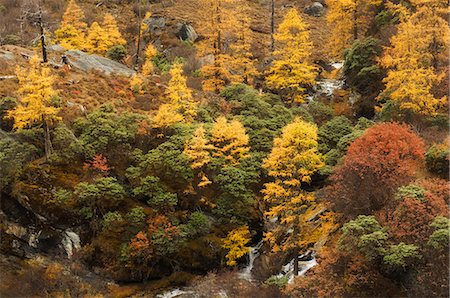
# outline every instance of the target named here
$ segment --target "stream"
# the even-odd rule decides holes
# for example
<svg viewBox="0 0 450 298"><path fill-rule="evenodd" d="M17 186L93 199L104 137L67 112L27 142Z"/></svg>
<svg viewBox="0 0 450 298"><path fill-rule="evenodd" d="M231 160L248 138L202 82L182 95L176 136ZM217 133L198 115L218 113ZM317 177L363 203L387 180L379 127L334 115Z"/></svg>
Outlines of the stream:
<svg viewBox="0 0 450 298"><path fill-rule="evenodd" d="M329 98L333 95L334 91L340 89L344 86L344 80L339 78L333 79L327 79L319 79L314 87L314 94L306 96L308 102L312 102L321 96L325 96ZM261 255L261 249L263 246L263 241L250 248L247 259L248 261L246 266L240 270L238 274L241 279L251 282L253 282L252 269L253 269L255 260ZM316 260L315 254L309 251L304 254L299 256L298 260L299 270L298 276L303 276L312 268L318 264ZM183 289L177 288L155 296L158 298L197 297L196 293L188 288ZM294 258L290 262L282 266L280 273L275 276L280 278L288 276L288 283L291 284L294 280ZM341 69L343 66L343 62L336 62L329 64L335 69ZM224 291L219 297L228 297Z"/></svg>

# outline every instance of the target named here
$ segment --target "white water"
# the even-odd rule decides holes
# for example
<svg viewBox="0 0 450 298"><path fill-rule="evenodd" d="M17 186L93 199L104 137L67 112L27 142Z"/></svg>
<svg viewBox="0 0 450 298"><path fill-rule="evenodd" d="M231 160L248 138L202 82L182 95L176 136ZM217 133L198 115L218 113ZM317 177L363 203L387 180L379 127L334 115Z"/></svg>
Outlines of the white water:
<svg viewBox="0 0 450 298"><path fill-rule="evenodd" d="M173 298L182 296L182 295L186 297L195 297L195 295L193 291L188 291L182 290L177 288L170 291L166 292L165 293L156 295L156 298ZM189 295L190 296L185 296L185 295Z"/></svg>
<svg viewBox="0 0 450 298"><path fill-rule="evenodd" d="M239 274L240 277L246 280L251 281L252 281L252 276L251 272L253 268L254 262L257 257L260 256L260 250L263 244L263 241L260 241L257 245L251 248L248 255L248 263L246 267L242 269L242 270Z"/></svg>
<svg viewBox="0 0 450 298"><path fill-rule="evenodd" d="M288 282L289 284L293 282L294 278L294 260L293 258L290 262L283 266L281 272L276 276L280 278L288 275ZM298 261L299 268L299 272L298 276L302 276L306 274L306 272L310 270L312 268L317 265L317 262L314 256L313 254L311 260L303 261ZM306 255L302 255L298 257L300 259Z"/></svg>
<svg viewBox="0 0 450 298"><path fill-rule="evenodd" d="M321 79L316 82L316 84L314 87L314 93L315 94L306 96L306 102L311 102L315 100L319 95L324 95L328 97L332 96L335 90L341 89L344 85L344 81L341 79ZM344 63L345 62L334 62L330 64L333 68L337 69L341 69L343 67Z"/></svg>
<svg viewBox="0 0 450 298"><path fill-rule="evenodd" d="M67 254L68 258L71 258L74 250L78 250L81 248L80 239L79 235L69 230L65 230L63 238L61 242L61 243L65 250Z"/></svg>

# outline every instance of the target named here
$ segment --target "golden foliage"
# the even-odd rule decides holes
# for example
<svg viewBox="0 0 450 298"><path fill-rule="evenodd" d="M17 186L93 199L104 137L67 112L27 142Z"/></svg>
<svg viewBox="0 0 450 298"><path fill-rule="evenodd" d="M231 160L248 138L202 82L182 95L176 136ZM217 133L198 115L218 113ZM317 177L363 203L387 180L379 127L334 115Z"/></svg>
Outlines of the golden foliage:
<svg viewBox="0 0 450 298"><path fill-rule="evenodd" d="M233 164L239 164L240 159L248 157L248 153L250 149L248 145L249 139L248 135L246 134L244 126L237 120L227 121L226 117L219 117L214 124L211 131L211 139L210 141L213 147L213 151L212 156L222 158L229 161Z"/></svg>
<svg viewBox="0 0 450 298"><path fill-rule="evenodd" d="M280 24L274 37L277 45L276 51L274 52L275 58L266 78L267 84L273 88L280 89L285 92L292 98L289 99L298 102L303 102L304 96L305 86L314 84L316 73L316 68L309 62L313 46L309 36L309 32L307 26L301 18L296 9L293 8L288 11L281 24Z"/></svg>
<svg viewBox="0 0 450 298"><path fill-rule="evenodd" d="M380 0L328 0L329 12L327 15L327 21L331 24L330 41L331 56L338 59L342 59L344 50L350 47L353 41L364 36L368 29L371 21L375 14L374 7L380 5L382 1Z"/></svg>
<svg viewBox="0 0 450 298"><path fill-rule="evenodd" d="M183 74L183 64L179 62L175 62L172 66L170 70L171 79L170 79L166 94L172 107L180 113L183 117L185 122L189 123L193 121L197 113L197 103L193 100L192 93L191 89L187 87L186 78Z"/></svg>
<svg viewBox="0 0 450 298"><path fill-rule="evenodd" d="M223 241L222 247L228 250L226 257L228 266L233 266L237 265L236 260L245 255L250 251L250 247L246 246L250 241L251 237L250 232L248 226L243 226L229 232L227 236Z"/></svg>
<svg viewBox="0 0 450 298"><path fill-rule="evenodd" d="M39 122L49 123L62 119L56 115L60 109L50 105L50 102L53 97L57 96L57 92L53 89L54 79L49 68L46 66L42 66L38 57L34 55L29 62L29 67L25 69L17 68L16 73L19 80L19 86L18 93L20 97L20 103L15 109L8 111L8 116L14 119L14 128L21 129Z"/></svg>
<svg viewBox="0 0 450 298"><path fill-rule="evenodd" d="M152 60L157 54L158 53L156 49L153 44L149 43L146 49L145 54L145 61L142 67L142 74L145 75L150 75L152 74L154 70L154 66Z"/></svg>
<svg viewBox="0 0 450 298"><path fill-rule="evenodd" d="M159 108L156 115L152 118L152 126L155 128L167 128L175 124L183 121L183 116L176 111L171 104L164 104L159 107Z"/></svg>
<svg viewBox="0 0 450 298"><path fill-rule="evenodd" d="M397 34L391 38L391 46L385 49L385 53L381 60L381 65L388 69L388 75L384 80L386 87L379 97L380 99L387 97L399 103L401 108L424 114L434 114L446 103L447 97L436 98L432 92L433 88L444 78L445 74L437 69L439 65L439 55L444 52L446 47L449 36L449 27L445 20L435 12L445 8L446 2L441 0L437 0L430 3L440 4L440 6L434 7L426 5L422 5L417 8L417 11L410 16L404 16L404 21L399 24ZM415 1L420 5L421 1Z"/></svg>
<svg viewBox="0 0 450 298"><path fill-rule="evenodd" d="M122 36L119 30L117 23L115 19L111 14L107 13L103 18L102 27L106 35L106 45L107 49L108 49L115 45L125 45L126 41Z"/></svg>
<svg viewBox="0 0 450 298"><path fill-rule="evenodd" d="M70 1L65 12L61 23L60 28L55 31L56 42L57 42L63 47L67 49L82 49L85 42L84 38L85 36L85 32L87 28L87 24L83 22L84 14L80 7L76 4L74 0L70 0Z"/></svg>
<svg viewBox="0 0 450 298"><path fill-rule="evenodd" d="M212 146L208 145L208 141L205 136L205 130L202 124L195 131L193 137L185 143L184 153L190 158L192 169L196 169L201 168L205 165L210 161L210 154L208 150Z"/></svg>
<svg viewBox="0 0 450 298"><path fill-rule="evenodd" d="M307 246L308 244L313 243L326 234L334 225L333 216L329 213L325 212L325 208L316 204L314 196L300 189L302 183L310 183L312 175L324 166L323 157L318 153L317 130L316 125L297 119L283 129L281 137L275 139L272 151L263 163L263 167L267 169L270 176L274 178L274 182L265 183L263 192L268 208L264 215L269 218L277 218L281 225L276 226L265 234L265 240L271 245L273 252ZM285 229L290 232L285 236ZM318 216L320 220L314 219Z"/></svg>
<svg viewBox="0 0 450 298"><path fill-rule="evenodd" d="M109 47L108 46L109 44L108 37L105 31L97 22L93 22L90 27L89 30L86 40L86 44L85 49L86 50L90 53L101 54L105 54Z"/></svg>

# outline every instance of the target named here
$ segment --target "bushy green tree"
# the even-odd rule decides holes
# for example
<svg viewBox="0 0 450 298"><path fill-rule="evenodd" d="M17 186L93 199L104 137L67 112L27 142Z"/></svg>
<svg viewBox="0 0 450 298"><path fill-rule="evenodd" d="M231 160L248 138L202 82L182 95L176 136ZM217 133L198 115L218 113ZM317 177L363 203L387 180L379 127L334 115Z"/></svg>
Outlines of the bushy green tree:
<svg viewBox="0 0 450 298"><path fill-rule="evenodd" d="M350 120L344 116L338 116L327 122L319 128L318 134L319 138L319 149L322 153L326 153L332 149L336 148L339 141L343 136L347 135L352 132L353 128L352 124Z"/></svg>
<svg viewBox="0 0 450 298"><path fill-rule="evenodd" d="M77 185L74 192L81 213L88 219L93 218L97 218L99 214L103 214L116 208L125 198L125 191L122 185L119 184L116 178L110 177L104 177L96 180L92 183L82 182Z"/></svg>
<svg viewBox="0 0 450 298"><path fill-rule="evenodd" d="M139 185L132 190L133 194L139 197L143 197L147 200L147 204L151 207L159 209L166 209L172 207L177 204L178 200L177 195L168 191L165 186L161 183L159 178L154 176L146 176L140 180Z"/></svg>

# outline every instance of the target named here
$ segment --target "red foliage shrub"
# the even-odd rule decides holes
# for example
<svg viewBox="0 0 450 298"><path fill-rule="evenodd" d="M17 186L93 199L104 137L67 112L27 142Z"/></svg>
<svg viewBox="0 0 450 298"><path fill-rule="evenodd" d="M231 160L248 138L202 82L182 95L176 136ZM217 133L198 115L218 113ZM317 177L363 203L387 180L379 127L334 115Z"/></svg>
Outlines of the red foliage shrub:
<svg viewBox="0 0 450 298"><path fill-rule="evenodd" d="M422 187L425 191L423 199L420 199L407 197L400 201L398 205L390 207L386 210L384 215L379 218L382 225L388 226L390 233L397 241L401 241L409 243L414 243L420 246L425 245L427 240L431 233L430 224L436 216L446 216L449 211L448 203L449 193L449 184L446 180L440 179L427 179L418 182L417 185Z"/></svg>
<svg viewBox="0 0 450 298"><path fill-rule="evenodd" d="M343 212L347 216L352 216L360 214L371 214L385 206L398 186L403 185L410 180L419 166L423 163L424 155L424 143L407 125L395 123L381 123L370 128L350 145L344 162L331 177L332 184L327 190L328 197L338 212Z"/></svg>
<svg viewBox="0 0 450 298"><path fill-rule="evenodd" d="M84 163L83 168L84 170L88 170L91 169L91 170L105 174L110 170L106 157L105 158L102 154L98 154L94 156L92 160L87 163Z"/></svg>

